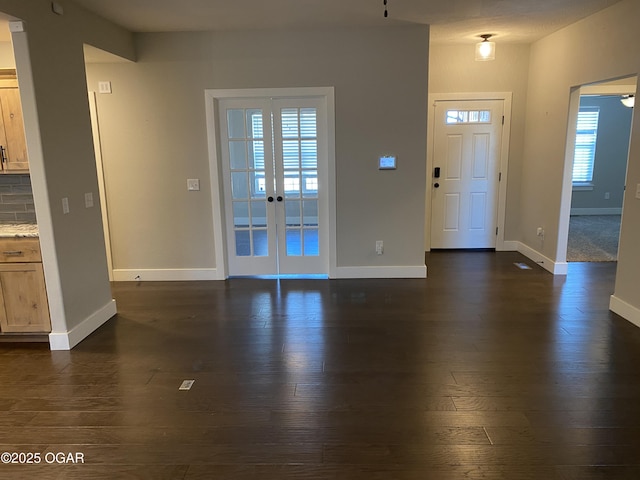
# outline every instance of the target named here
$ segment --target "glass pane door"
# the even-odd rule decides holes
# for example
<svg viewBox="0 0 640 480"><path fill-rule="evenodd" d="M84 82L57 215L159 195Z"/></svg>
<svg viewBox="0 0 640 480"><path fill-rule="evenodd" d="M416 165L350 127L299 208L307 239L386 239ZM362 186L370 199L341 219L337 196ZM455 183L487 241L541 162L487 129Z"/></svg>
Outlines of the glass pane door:
<svg viewBox="0 0 640 480"><path fill-rule="evenodd" d="M317 110L313 108L286 108L281 110L282 146L283 154L282 161L284 177L283 185L286 219L285 251L287 256L318 256L319 252L318 237L318 216L317 212L318 198L318 185Z"/></svg>
<svg viewBox="0 0 640 480"><path fill-rule="evenodd" d="M278 235L279 265L281 273L323 273L324 250L320 240L320 217L319 206L321 194L319 176L320 157L323 153L322 136L319 119L322 112L316 99L280 99L274 101L274 136L276 179L276 190L282 194L284 206L278 210Z"/></svg>
<svg viewBox="0 0 640 480"><path fill-rule="evenodd" d="M223 164L228 262L230 275L328 273L327 248L323 241L322 187L326 182L326 127L322 120L325 111L321 100L317 98L279 99L220 99L219 110Z"/></svg>
<svg viewBox="0 0 640 480"><path fill-rule="evenodd" d="M271 115L269 106L262 100L226 100L221 102L220 116L222 121L221 129L223 134L223 160L226 183L227 243L230 273L234 275L255 274L277 274L277 253L275 243L275 215L272 207L274 182L271 134Z"/></svg>

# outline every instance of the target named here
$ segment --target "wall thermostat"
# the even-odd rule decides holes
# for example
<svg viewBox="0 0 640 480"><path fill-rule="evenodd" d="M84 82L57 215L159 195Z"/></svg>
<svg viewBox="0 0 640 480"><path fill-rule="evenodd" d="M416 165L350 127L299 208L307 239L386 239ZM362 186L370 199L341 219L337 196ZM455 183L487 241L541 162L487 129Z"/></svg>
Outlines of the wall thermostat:
<svg viewBox="0 0 640 480"><path fill-rule="evenodd" d="M393 156L389 155L387 155L379 157L379 169L382 170L393 170L397 168L396 156L394 154Z"/></svg>

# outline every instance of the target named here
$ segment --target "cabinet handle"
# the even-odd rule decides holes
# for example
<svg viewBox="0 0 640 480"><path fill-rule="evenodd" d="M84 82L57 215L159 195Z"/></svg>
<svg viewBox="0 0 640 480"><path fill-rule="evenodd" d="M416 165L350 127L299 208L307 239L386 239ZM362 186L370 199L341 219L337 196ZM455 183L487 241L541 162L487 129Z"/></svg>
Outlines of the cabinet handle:
<svg viewBox="0 0 640 480"><path fill-rule="evenodd" d="M7 163L6 152L5 154L6 150L5 147L0 145L0 155L2 163L5 164Z"/></svg>
<svg viewBox="0 0 640 480"><path fill-rule="evenodd" d="M22 251L5 251L1 253L6 256L21 256L25 253Z"/></svg>

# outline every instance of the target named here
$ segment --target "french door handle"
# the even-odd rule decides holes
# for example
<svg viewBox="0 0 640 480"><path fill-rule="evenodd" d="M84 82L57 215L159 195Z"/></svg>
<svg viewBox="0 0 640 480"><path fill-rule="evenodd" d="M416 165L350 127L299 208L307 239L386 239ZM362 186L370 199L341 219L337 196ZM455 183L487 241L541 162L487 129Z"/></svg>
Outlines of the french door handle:
<svg viewBox="0 0 640 480"><path fill-rule="evenodd" d="M271 203L274 201L274 197L273 196L269 196L268 198L267 196L267 200L270 204Z"/></svg>
<svg viewBox="0 0 640 480"><path fill-rule="evenodd" d="M283 201L283 197L282 196L278 196L277 199L278 202L282 202Z"/></svg>

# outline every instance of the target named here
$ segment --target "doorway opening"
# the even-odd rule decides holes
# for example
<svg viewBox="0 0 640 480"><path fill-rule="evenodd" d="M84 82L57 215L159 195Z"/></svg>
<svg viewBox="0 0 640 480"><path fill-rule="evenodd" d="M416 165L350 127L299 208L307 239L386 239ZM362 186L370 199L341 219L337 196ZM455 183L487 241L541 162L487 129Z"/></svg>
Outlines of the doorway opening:
<svg viewBox="0 0 640 480"><path fill-rule="evenodd" d="M110 281L114 281L114 255L112 245L112 241L109 212L109 193L106 179L108 166L104 163L102 147L100 127L100 113L98 95L95 90L95 86L91 86L87 78L88 84L88 98L92 133L98 182L99 203L101 211L106 252L108 273ZM110 53L87 44L83 47L85 63L88 72L90 65L103 64L129 63L129 61ZM100 92L100 94L109 94L111 90L107 89Z"/></svg>
<svg viewBox="0 0 640 480"><path fill-rule="evenodd" d="M622 219L622 211L625 189L630 137L633 118L633 108L623 104L621 100L635 96L637 77L631 77L619 80L581 87L578 94L572 96L571 122L575 127L575 136L571 130L568 139L567 154L573 153L570 183L564 185L570 195L570 208L563 212L560 231L566 231L565 248L566 262L617 262L617 251Z"/></svg>
<svg viewBox="0 0 640 480"><path fill-rule="evenodd" d="M5 224L27 225L36 228L37 224L26 142L25 129L22 112L22 104L13 43L9 27L9 18L0 13L0 190L2 194L0 198L0 223Z"/></svg>

